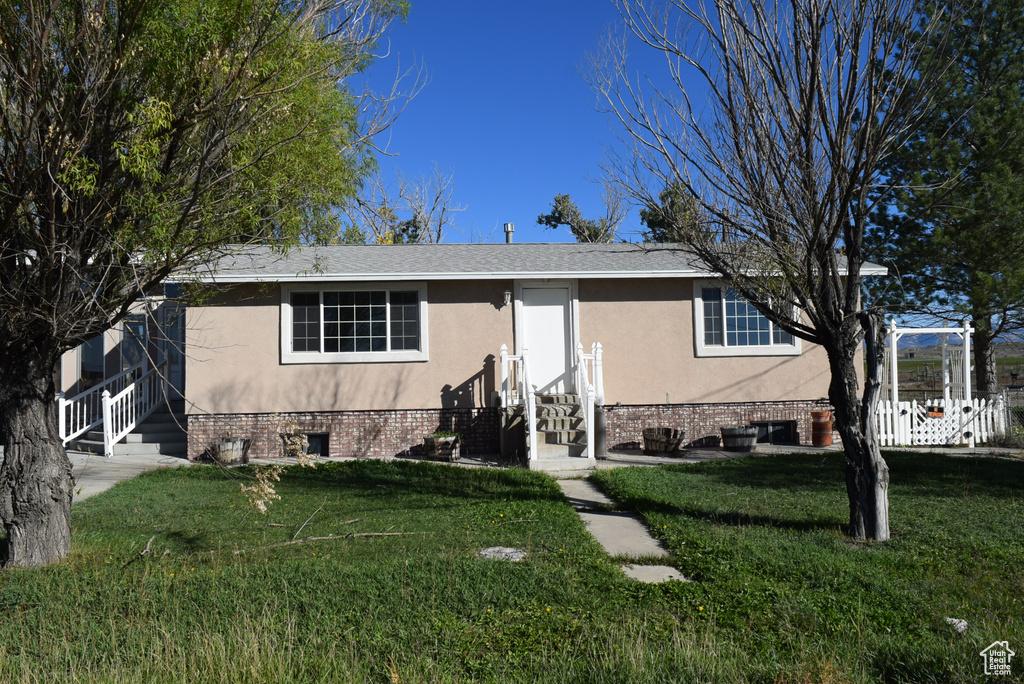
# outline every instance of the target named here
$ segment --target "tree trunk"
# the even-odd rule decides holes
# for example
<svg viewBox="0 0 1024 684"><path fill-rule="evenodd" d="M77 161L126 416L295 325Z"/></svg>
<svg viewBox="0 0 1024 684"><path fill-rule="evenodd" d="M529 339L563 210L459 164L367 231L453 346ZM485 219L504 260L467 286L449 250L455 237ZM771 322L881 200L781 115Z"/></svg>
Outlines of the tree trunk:
<svg viewBox="0 0 1024 684"><path fill-rule="evenodd" d="M993 337L989 323L985 320L976 320L974 324L975 332L973 338L973 352L978 396L991 399L991 395L998 391L998 383L993 344Z"/></svg>
<svg viewBox="0 0 1024 684"><path fill-rule="evenodd" d="M877 439L870 438L861 431L851 430L840 430L843 440L846 463L846 481L850 512L849 535L855 539L884 541L890 538L888 496L889 470L878 448Z"/></svg>
<svg viewBox="0 0 1024 684"><path fill-rule="evenodd" d="M835 414L836 426L842 437L846 464L846 481L850 515L848 534L855 539L884 541L890 538L888 497L889 469L880 454L875 420L881 384L880 379L886 332L881 314L864 312L858 318L864 335L866 376L862 395L859 391L858 356L859 338L858 331L851 326L842 331L849 337L848 342L827 345L832 375L830 398Z"/></svg>
<svg viewBox="0 0 1024 684"><path fill-rule="evenodd" d="M0 365L0 423L4 436L4 458L0 473L0 513L6 534L5 557L8 566L39 567L64 558L70 549L70 513L73 491L72 468L59 436L51 361L45 359L46 354L13 362L5 358Z"/></svg>

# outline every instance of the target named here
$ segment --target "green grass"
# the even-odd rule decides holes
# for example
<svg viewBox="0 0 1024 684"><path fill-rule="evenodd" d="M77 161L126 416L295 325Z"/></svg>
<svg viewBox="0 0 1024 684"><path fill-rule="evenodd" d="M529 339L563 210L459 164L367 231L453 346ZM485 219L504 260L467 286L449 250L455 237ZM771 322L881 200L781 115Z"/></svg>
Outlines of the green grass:
<svg viewBox="0 0 1024 684"><path fill-rule="evenodd" d="M891 471L890 502L892 540L883 544L858 544L844 536L849 508L842 487L843 462L841 454L748 459L694 466L604 471L594 478L619 502L642 513L676 558L681 572L699 581L693 585L722 634L745 644L746 675L755 680L802 681L809 671L823 681L868 681L955 682L984 680L979 652L997 639L1024 644L1024 463L985 459L956 459L934 455L886 454ZM966 635L956 635L943 618L965 618L970 626ZM1024 672L1018 662L1013 672Z"/></svg>
<svg viewBox="0 0 1024 684"><path fill-rule="evenodd" d="M979 651L998 638L1019 652L1024 636L1024 489L1024 463L891 455L893 541L862 546L845 540L841 460L834 456L755 458L688 466L601 472L597 483L643 514L674 554L674 563L696 582L643 585L627 580L592 538L550 477L523 471L471 470L417 463L354 462L288 472L278 488L283 497L265 517L254 512L218 468L202 467L149 473L73 507L74 542L69 560L39 571L5 570L0 579L0 682L106 682L744 682L983 681ZM516 546L530 552L522 564L481 559L477 551L491 545ZM314 513L299 537L402 532L397 536L354 537L283 546ZM941 620L945 616L966 618L972 627L958 636ZM153 536L151 556L138 555Z"/></svg>

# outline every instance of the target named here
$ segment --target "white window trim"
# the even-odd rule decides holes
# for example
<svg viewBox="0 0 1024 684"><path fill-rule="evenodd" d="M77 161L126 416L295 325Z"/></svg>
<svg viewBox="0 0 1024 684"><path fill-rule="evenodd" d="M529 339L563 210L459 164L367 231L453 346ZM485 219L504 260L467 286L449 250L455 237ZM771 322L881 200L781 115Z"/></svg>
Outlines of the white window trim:
<svg viewBox="0 0 1024 684"><path fill-rule="evenodd" d="M281 285L280 346L282 364L372 363L420 362L429 360L427 306L427 288L425 282L367 283L328 283ZM381 290L396 291L418 290L420 326L420 349L382 352L292 352L292 309L290 304L291 294L308 292L377 291Z"/></svg>
<svg viewBox="0 0 1024 684"><path fill-rule="evenodd" d="M719 288L724 292L729 287L720 281L710 280L694 280L693 287L693 303L695 350L697 357L752 357L775 356L796 356L801 354L801 339L795 336L793 345L756 345L746 346L706 345L704 331L704 305L702 293L703 288Z"/></svg>

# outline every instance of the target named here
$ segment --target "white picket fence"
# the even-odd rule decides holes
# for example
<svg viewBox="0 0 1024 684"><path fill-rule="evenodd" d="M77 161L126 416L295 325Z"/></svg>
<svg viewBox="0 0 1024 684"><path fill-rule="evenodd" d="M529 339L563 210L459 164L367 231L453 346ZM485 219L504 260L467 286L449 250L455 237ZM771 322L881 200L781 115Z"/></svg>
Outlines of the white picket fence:
<svg viewBox="0 0 1024 684"><path fill-rule="evenodd" d="M894 404L888 400L880 402L876 416L876 422L881 446L958 445L973 447L978 443L987 443L992 436L1004 434L1006 429L1006 404L1004 395L998 395L995 399L949 400L939 399L922 402L913 401Z"/></svg>

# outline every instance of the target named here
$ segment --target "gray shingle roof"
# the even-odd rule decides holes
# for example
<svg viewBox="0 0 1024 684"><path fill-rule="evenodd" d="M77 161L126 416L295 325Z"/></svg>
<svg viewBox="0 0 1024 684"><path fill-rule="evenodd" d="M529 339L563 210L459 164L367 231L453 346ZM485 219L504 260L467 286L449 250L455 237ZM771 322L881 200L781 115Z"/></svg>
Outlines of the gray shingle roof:
<svg viewBox="0 0 1024 684"><path fill-rule="evenodd" d="M516 243L477 243L467 244L357 245L312 246L294 249L283 255L265 247L250 248L223 258L204 274L203 279L215 282L289 282L309 280L464 280L530 278L582 278L699 277L713 275L693 255L676 245L648 244Z"/></svg>

